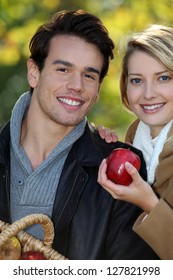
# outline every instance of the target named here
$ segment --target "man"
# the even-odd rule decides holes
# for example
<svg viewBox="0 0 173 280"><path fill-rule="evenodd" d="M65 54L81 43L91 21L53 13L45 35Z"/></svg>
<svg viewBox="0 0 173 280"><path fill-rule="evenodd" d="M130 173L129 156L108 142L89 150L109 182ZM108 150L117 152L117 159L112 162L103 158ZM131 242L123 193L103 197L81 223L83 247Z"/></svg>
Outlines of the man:
<svg viewBox="0 0 173 280"><path fill-rule="evenodd" d="M98 167L104 157L108 156L112 149L128 145L119 142L108 144L100 138L97 132L88 125L86 116L98 99L101 84L108 71L109 60L113 58L114 45L101 21L96 17L83 11L66 11L56 14L52 21L43 25L37 30L30 43L31 56L27 63L30 91L22 95L14 106L10 122L2 131L0 139L0 162L1 166L0 187L0 218L8 222L12 222L32 213L42 213L51 217L55 228L54 248L69 259L116 259L157 258L150 248L132 232L131 227L140 210L130 204L114 201L111 197L97 182ZM42 238L42 229L37 225L27 230L37 238ZM141 170L145 168L143 162ZM140 152L135 150L142 157Z"/></svg>

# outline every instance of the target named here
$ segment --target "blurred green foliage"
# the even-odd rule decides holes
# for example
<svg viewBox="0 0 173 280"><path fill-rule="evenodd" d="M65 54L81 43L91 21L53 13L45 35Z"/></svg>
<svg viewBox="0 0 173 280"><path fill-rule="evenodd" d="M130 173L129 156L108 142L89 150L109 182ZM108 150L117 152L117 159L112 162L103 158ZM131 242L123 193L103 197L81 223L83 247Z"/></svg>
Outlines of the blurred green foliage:
<svg viewBox="0 0 173 280"><path fill-rule="evenodd" d="M110 35L114 41L116 46L115 53L115 59L111 61L109 73L105 79L101 88L100 99L89 116L89 120L116 130L122 139L126 129L129 124L135 117L122 107L119 95L119 76L121 65L121 58L118 52L119 46L124 37L132 32L141 30L149 24L154 23L173 25L173 0L139 0L129 0L125 1L121 0L84 0L44 0L40 1L36 0L0 0L0 124L4 124L10 117L12 108L15 102L22 93L28 90L26 63L29 53L28 46L30 39L39 25L50 18L55 12L65 9L84 9L100 17L109 31Z"/></svg>

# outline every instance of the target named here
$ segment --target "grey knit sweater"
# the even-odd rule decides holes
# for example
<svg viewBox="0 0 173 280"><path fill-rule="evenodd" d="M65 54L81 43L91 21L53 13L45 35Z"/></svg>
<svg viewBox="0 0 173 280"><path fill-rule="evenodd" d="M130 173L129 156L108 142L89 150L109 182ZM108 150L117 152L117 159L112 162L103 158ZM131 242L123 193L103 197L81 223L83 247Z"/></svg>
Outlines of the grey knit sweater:
<svg viewBox="0 0 173 280"><path fill-rule="evenodd" d="M86 118L72 130L55 148L49 155L40 165L37 169L33 170L32 166L28 157L20 143L20 133L22 120L26 113L30 102L31 96L29 92L22 95L16 103L13 109L11 119L11 128L10 126L11 134L11 186L10 190L11 202L11 209L12 221L18 220L20 218L32 213L42 213L51 217L56 191L63 166L70 149L74 142L83 134L86 122ZM43 232L41 226L35 225L28 228L27 231L32 234L37 238L43 239Z"/></svg>

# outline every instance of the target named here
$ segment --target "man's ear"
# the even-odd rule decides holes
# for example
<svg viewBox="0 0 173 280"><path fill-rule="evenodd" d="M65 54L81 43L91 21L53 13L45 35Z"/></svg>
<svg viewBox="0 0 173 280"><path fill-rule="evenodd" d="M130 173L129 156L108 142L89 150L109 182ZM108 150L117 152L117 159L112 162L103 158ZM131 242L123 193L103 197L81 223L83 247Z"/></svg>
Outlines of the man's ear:
<svg viewBox="0 0 173 280"><path fill-rule="evenodd" d="M39 73L40 75L38 67L36 64L33 60L34 59L29 59L27 62L28 75L27 73L28 80L30 87L34 88L38 85L37 84L39 77Z"/></svg>
<svg viewBox="0 0 173 280"><path fill-rule="evenodd" d="M101 81L98 88L97 96L96 94L95 101L94 100L95 103L98 102L99 98L100 90L102 83Z"/></svg>
<svg viewBox="0 0 173 280"><path fill-rule="evenodd" d="M95 102L94 100L95 103L98 102L99 98L99 92L98 92L95 98Z"/></svg>

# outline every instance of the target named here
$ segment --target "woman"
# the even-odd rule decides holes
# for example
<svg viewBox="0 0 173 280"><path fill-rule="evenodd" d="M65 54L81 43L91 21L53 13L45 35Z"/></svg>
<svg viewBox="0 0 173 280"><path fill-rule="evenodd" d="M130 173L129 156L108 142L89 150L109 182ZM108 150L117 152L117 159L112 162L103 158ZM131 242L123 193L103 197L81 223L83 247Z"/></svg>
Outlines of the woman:
<svg viewBox="0 0 173 280"><path fill-rule="evenodd" d="M132 229L151 246L161 259L173 259L173 123L173 28L166 26L156 25L152 25L139 34L134 35L128 42L123 58L121 78L120 79L120 87L122 102L125 107L136 115L137 119L128 129L125 140L131 143L136 147L142 150L147 164L148 182L146 182L142 179L137 171L128 161L125 166L128 173L132 176L133 182L127 187L115 184L109 180L106 175L106 160L103 160L99 170L98 181L114 198L130 202L140 207L144 212L138 217Z"/></svg>

